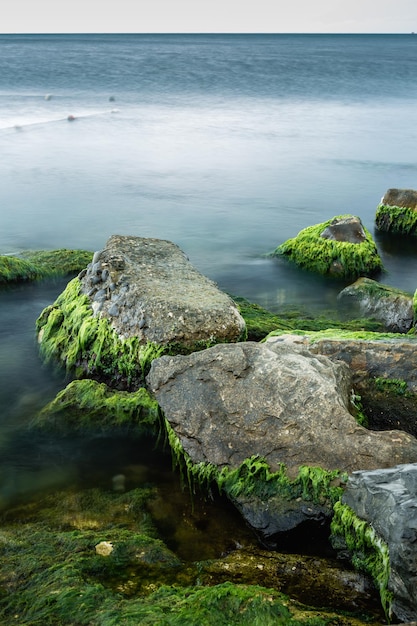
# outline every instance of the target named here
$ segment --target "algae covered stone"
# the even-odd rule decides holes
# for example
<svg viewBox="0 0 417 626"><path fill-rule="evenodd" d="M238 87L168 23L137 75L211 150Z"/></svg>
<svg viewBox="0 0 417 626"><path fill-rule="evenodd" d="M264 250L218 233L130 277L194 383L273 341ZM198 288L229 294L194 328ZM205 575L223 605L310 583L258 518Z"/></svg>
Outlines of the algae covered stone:
<svg viewBox="0 0 417 626"><path fill-rule="evenodd" d="M322 223L308 227L300 231L297 236L288 240L276 248L272 255L286 257L302 268L314 272L339 278L348 278L355 279L360 276L372 276L383 270L383 265L371 233L367 230L358 217L350 215L341 215Z"/></svg>
<svg viewBox="0 0 417 626"><path fill-rule="evenodd" d="M82 270L85 265L90 262L92 255L89 251L78 250L58 249L60 250L42 251L26 251L17 256L7 255L0 256L0 284L5 283L28 281L50 277L63 276L76 273Z"/></svg>
<svg viewBox="0 0 417 626"><path fill-rule="evenodd" d="M399 234L417 236L417 191L410 189L403 189L391 188L386 192L377 208L375 222L376 228L383 232L389 232L395 234Z"/></svg>
<svg viewBox="0 0 417 626"><path fill-rule="evenodd" d="M77 377L86 376L99 379L117 388L134 388L140 385L152 359L164 353L180 353L198 350L217 343L238 341L246 337L245 323L232 299L193 267L179 247L168 241L135 237L112 236L108 241L104 250L95 253L91 262L77 278L73 279L54 304L44 310L37 322L38 337L42 356L47 361L58 361L68 369L75 370Z"/></svg>

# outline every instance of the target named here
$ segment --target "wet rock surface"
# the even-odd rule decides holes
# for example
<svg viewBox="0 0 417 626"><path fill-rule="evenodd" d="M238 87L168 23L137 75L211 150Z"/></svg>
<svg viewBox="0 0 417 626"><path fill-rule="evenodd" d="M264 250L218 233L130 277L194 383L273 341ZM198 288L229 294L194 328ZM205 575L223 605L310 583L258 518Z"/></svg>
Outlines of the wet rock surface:
<svg viewBox="0 0 417 626"><path fill-rule="evenodd" d="M366 235L361 221L356 215L344 218L336 218L324 229L320 235L322 238L352 243L363 243L366 239Z"/></svg>
<svg viewBox="0 0 417 626"><path fill-rule="evenodd" d="M417 191L412 189L405 189L391 188L386 191L381 201L381 204L391 206L405 207L408 208L417 209Z"/></svg>
<svg viewBox="0 0 417 626"><path fill-rule="evenodd" d="M397 618L407 623L416 618L417 612L417 462L392 468L369 471L354 472L350 477L342 501L355 511L358 516L370 524L389 546L391 572L388 586L394 597L392 609Z"/></svg>
<svg viewBox="0 0 417 626"><path fill-rule="evenodd" d="M414 319L413 298L410 294L379 283L371 279L362 277L341 291L338 297L338 301L346 307L357 307L358 311L360 317L372 317L383 323L386 331L391 332L406 333L412 328Z"/></svg>

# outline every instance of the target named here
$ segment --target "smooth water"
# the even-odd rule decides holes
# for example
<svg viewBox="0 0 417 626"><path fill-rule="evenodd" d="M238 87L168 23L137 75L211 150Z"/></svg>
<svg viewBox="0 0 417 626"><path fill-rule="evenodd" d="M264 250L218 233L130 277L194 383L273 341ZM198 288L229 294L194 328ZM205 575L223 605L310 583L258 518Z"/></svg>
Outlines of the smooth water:
<svg viewBox="0 0 417 626"><path fill-rule="evenodd" d="M388 187L417 188L417 84L415 80L417 37L404 35L5 35L0 36L0 255L31 249L80 248L92 251L103 248L109 235L122 234L170 239L179 245L198 269L232 294L246 297L275 311L288 304L314 311L331 308L343 283L321 279L264 255L305 227L344 213L356 214L373 233L376 207ZM11 287L0 290L0 445L5 450L15 434L64 384L63 378L54 378L39 362L34 333L36 316L62 291L66 281ZM415 244L375 235L387 272L381 280L414 293L416 286L417 254Z"/></svg>

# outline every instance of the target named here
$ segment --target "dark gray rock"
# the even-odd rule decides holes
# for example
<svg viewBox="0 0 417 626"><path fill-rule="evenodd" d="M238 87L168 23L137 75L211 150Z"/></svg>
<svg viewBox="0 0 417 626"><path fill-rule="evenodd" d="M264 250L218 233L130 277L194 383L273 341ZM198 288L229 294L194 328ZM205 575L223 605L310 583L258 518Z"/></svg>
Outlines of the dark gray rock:
<svg viewBox="0 0 417 626"><path fill-rule="evenodd" d="M363 243L366 239L366 235L361 220L355 216L350 216L345 218L335 218L322 232L320 236L323 238L352 243Z"/></svg>
<svg viewBox="0 0 417 626"><path fill-rule="evenodd" d="M224 293L211 281L202 275L193 267L179 247L172 242L156 239L113 235L107 242L104 250L96 252L85 274L80 277L83 293L90 297L94 305L93 310L102 317L107 317L120 337L126 338L137 336L141 343L153 342L159 345L175 344L185 349L194 349L218 342L231 342L243 339L245 334L245 323L232 299Z"/></svg>
<svg viewBox="0 0 417 626"><path fill-rule="evenodd" d="M350 309L354 307L357 309L359 316L373 318L383 323L386 331L390 332L407 333L413 326L414 317L413 302L413 296L408 293L380 283L371 279L362 277L341 291L338 296L338 301L344 306Z"/></svg>
<svg viewBox="0 0 417 626"><path fill-rule="evenodd" d="M394 597L392 609L398 619L408 622L416 619L417 615L417 462L387 469L354 472L349 479L342 501L355 511L358 516L368 522L388 545L389 549L391 573L388 586Z"/></svg>

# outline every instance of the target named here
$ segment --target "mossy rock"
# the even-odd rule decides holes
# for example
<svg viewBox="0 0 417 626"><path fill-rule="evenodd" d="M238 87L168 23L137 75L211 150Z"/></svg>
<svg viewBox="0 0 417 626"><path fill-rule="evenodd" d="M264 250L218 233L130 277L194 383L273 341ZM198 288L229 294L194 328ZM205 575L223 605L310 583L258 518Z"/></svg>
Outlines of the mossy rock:
<svg viewBox="0 0 417 626"><path fill-rule="evenodd" d="M417 234L417 210L405 207L392 206L381 204L377 208L375 222L376 228L381 231L397 234L416 236Z"/></svg>
<svg viewBox="0 0 417 626"><path fill-rule="evenodd" d="M41 356L46 363L58 364L77 377L85 377L94 378L105 382L116 388L133 390L141 386L153 358L160 356L167 349L152 343L142 344L137 337L121 338L112 327L108 319L94 315L89 298L81 292L79 279L74 277L53 304L43 310L36 323Z"/></svg>
<svg viewBox="0 0 417 626"><path fill-rule="evenodd" d="M364 235L363 240L358 243L353 243L349 241L342 241L322 236L323 233L337 221L351 219L352 215L341 215L319 224L308 227L299 232L297 236L288 240L276 248L271 256L284 256L302 268L323 275L346 279L355 279L361 276L372 276L379 273L383 270L383 265L371 233L362 225Z"/></svg>
<svg viewBox="0 0 417 626"><path fill-rule="evenodd" d="M117 430L127 431L136 435L145 434L159 434L161 419L159 405L149 394L144 387L130 393L123 391L111 390L103 383L86 379L84 380L74 380L47 405L41 410L32 422L32 428L64 434L88 433L90 431L97 433L113 432Z"/></svg>
<svg viewBox="0 0 417 626"><path fill-rule="evenodd" d="M259 305L251 302L242 297L231 296L238 306L241 314L245 321L247 329L247 337L248 341L259 341L263 339L270 333L276 330L289 331L297 330L320 331L332 328L340 328L345 330L378 332L383 330L382 323L374 319L360 319L342 320L338 315L337 311L330 311L327 315L311 316L307 312L298 310L282 310L277 314L271 312Z"/></svg>
<svg viewBox="0 0 417 626"><path fill-rule="evenodd" d="M30 281L51 277L65 276L79 272L91 261L92 253L81 250L60 249L51 251L27 251L18 256L0 256L0 284L7 283Z"/></svg>

